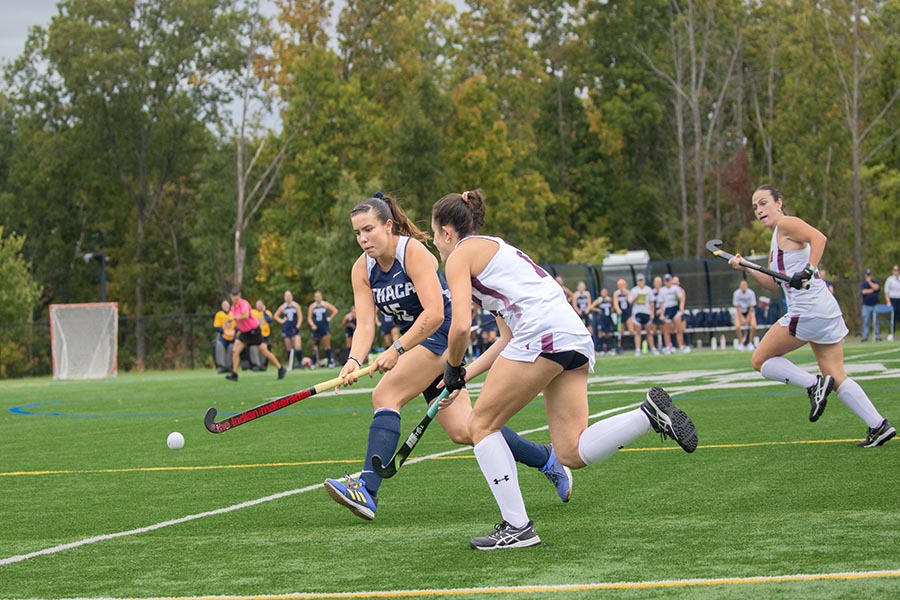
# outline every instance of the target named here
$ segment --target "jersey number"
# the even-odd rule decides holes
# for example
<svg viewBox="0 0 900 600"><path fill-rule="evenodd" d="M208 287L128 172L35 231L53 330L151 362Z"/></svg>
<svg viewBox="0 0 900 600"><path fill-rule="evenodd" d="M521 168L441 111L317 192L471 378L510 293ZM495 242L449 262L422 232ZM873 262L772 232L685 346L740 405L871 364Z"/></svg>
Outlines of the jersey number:
<svg viewBox="0 0 900 600"><path fill-rule="evenodd" d="M530 259L526 254L519 250L516 250L516 254L531 265L531 266L538 275L543 278L548 276L548 273Z"/></svg>
<svg viewBox="0 0 900 600"><path fill-rule="evenodd" d="M381 310L386 313L391 314L395 320L406 322L413 322L414 318L402 308L401 308L399 303L394 303L382 307Z"/></svg>

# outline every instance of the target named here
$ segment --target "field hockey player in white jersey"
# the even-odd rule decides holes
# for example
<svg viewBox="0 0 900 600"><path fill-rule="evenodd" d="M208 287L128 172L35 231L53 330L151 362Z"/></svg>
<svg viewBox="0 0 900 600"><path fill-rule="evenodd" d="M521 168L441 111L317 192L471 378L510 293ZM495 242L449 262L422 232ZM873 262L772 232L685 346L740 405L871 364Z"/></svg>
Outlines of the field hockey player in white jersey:
<svg viewBox="0 0 900 600"><path fill-rule="evenodd" d="M450 319L450 298L446 283L437 271L438 261L425 246L428 236L416 227L393 198L378 193L355 206L350 215L356 238L363 251L352 267L351 275L357 321L347 360L340 373L345 385L353 385L358 379L351 374L362 366L360 357L367 356L374 340L376 311L391 315L400 332L399 338L374 361L374 370L385 374L378 382L372 394L374 413L370 426L363 470L359 478L327 479L324 486L330 497L364 520L374 520L382 478L373 470L372 456L392 457L400 437L400 408L422 393L430 404L440 393L438 386L442 378ZM571 494L571 473L556 460L552 447L525 439L506 426L502 433L519 462L540 470L553 486L562 501L567 503ZM436 418L454 443L471 444L467 424L472 408L466 394L461 400L441 406ZM469 296L464 296L466 310L471 306Z"/></svg>
<svg viewBox="0 0 900 600"><path fill-rule="evenodd" d="M817 421L825 409L828 395L833 388L841 401L868 425L867 437L856 445L869 448L882 445L897 434L895 428L880 414L859 384L847 375L844 368L843 339L848 333L839 305L819 275L817 267L823 255L827 239L825 235L798 217L785 215L783 195L773 185L762 185L752 195L752 211L761 224L772 230L769 268L790 277L790 283L776 281L773 277L740 265L741 255L737 254L729 262L734 268L745 270L762 286L772 291L783 288L787 301L787 313L767 331L752 355L752 366L766 378L805 388L810 400L809 421ZM822 374L812 375L783 356L808 343L811 347Z"/></svg>
<svg viewBox="0 0 900 600"><path fill-rule="evenodd" d="M487 536L470 539L470 548L481 550L526 547L541 543L528 514L519 488L514 460L500 430L509 419L543 391L550 434L558 460L573 470L604 460L652 429L677 441L686 452L693 452L697 445L696 429L688 416L673 405L668 394L660 388L651 388L640 408L596 422L588 428L587 378L594 365L594 349L591 337L552 277L520 250L498 238L478 235L486 214L481 191L445 195L432 208L432 226L435 243L445 264L448 284L454 299L447 360L443 382L451 392L463 389L466 381L490 369L468 423L476 459L501 512L502 522ZM496 315L501 338L466 369L461 366L469 338L472 311L461 299L469 297Z"/></svg>

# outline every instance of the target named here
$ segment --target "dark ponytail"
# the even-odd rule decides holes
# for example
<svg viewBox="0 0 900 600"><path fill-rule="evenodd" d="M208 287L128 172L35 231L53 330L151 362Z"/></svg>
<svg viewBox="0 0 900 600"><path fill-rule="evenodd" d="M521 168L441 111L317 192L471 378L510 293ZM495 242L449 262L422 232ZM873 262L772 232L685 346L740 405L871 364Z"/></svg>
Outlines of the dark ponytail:
<svg viewBox="0 0 900 600"><path fill-rule="evenodd" d="M449 225L455 229L461 239L479 232L484 223L485 215L484 193L479 189L472 191L466 191L461 194L452 193L444 196L434 204L432 211L432 219L438 226Z"/></svg>
<svg viewBox="0 0 900 600"><path fill-rule="evenodd" d="M354 207L350 214L351 218L358 213L374 212L380 222L384 224L390 219L393 223L392 234L397 235L406 235L424 243L430 242L429 236L418 228L408 217L394 198L384 195L380 192L376 192L373 197L365 199Z"/></svg>

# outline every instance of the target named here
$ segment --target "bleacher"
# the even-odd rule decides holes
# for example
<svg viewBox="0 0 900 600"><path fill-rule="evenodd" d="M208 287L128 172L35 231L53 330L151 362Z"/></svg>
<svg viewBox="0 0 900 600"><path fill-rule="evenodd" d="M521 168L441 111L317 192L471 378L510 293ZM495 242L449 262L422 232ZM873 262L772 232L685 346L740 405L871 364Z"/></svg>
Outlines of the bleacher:
<svg viewBox="0 0 900 600"><path fill-rule="evenodd" d="M738 288L741 280L745 278L758 297L772 296L768 309L757 308L757 331L760 336L784 313L785 305L781 292L773 293L759 286L752 277L747 277L743 271L733 269L727 262L717 258L656 261L651 261L645 252L640 251L619 255L609 255L602 265L579 264L541 265L553 275L561 277L568 288L574 289L579 281L584 281L593 298L597 298L601 289L606 288L611 294L616 288L616 279L626 279L628 289L636 285L637 273L642 273L651 287L654 278L669 273L678 277L686 295L685 309L686 343L709 346L713 336L719 337L724 333L729 340L734 337L735 308L731 304L734 291ZM621 337L626 350L635 348L630 334L626 332ZM766 257L747 257L762 265Z"/></svg>

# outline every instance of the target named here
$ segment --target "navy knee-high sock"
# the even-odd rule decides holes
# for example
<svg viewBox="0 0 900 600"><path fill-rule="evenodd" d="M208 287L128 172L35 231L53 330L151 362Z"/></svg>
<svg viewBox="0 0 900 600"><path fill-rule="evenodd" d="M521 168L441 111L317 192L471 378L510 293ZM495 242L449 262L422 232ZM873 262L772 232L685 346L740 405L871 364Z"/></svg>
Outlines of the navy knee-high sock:
<svg viewBox="0 0 900 600"><path fill-rule="evenodd" d="M522 437L513 430L507 426L503 426L501 432L509 447L515 460L528 466L536 468L541 468L546 464L550 456L549 448L545 445L528 440Z"/></svg>
<svg viewBox="0 0 900 600"><path fill-rule="evenodd" d="M363 471L360 478L365 482L367 490L373 497L377 495L382 479L373 471L372 458L376 454L380 456L385 463L389 461L396 449L400 438L400 414L392 409L379 409L374 415L369 431L368 444Z"/></svg>

